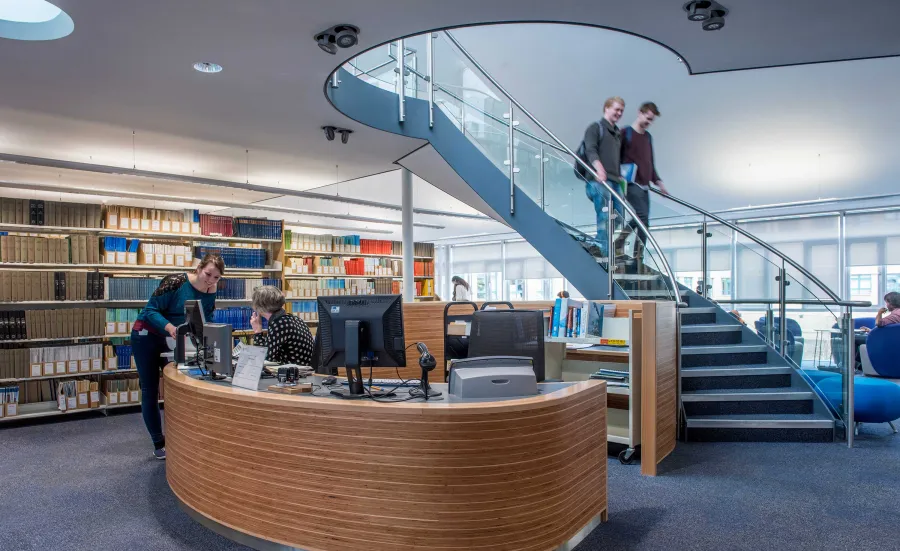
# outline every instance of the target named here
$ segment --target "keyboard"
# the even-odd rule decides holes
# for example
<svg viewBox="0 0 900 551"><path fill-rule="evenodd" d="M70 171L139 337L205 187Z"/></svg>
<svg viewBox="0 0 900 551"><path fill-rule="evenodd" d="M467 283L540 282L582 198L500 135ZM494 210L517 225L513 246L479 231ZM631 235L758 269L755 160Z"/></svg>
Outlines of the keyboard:
<svg viewBox="0 0 900 551"><path fill-rule="evenodd" d="M372 386L387 387L418 387L422 384L416 379L404 381L399 379L388 379L372 378ZM340 380L342 385L349 386L349 382L345 379ZM364 386L368 386L369 380L364 377L363 382Z"/></svg>

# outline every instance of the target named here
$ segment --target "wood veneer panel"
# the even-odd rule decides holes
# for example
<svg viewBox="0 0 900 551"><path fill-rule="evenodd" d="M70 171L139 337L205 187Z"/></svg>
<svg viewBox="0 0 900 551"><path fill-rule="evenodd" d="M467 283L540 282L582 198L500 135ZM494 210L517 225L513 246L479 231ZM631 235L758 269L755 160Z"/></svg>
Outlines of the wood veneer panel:
<svg viewBox="0 0 900 551"><path fill-rule="evenodd" d="M657 344L656 348L657 396L657 416L656 421L657 443L657 463L661 461L675 449L677 434L677 387L678 383L677 358L678 353L676 309L674 302L658 302L657 306L656 319L656 332Z"/></svg>
<svg viewBox="0 0 900 551"><path fill-rule="evenodd" d="M191 508L222 524L257 537L312 550L499 550L541 550L553 548L569 538L593 517L606 511L606 386L598 381L583 382L558 392L518 400L473 404L396 404L350 403L324 398L273 396L192 380L167 367L167 477L174 492Z"/></svg>

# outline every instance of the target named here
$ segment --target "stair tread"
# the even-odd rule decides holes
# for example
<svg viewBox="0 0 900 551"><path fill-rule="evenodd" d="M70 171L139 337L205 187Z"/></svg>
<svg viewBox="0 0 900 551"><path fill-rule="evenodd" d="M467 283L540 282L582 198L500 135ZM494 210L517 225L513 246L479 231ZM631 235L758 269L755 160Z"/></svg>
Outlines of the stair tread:
<svg viewBox="0 0 900 551"><path fill-rule="evenodd" d="M692 345L685 345L681 347L682 354L689 353L696 353L700 354L705 353L730 353L761 352L767 350L767 345L763 344L747 344L714 344Z"/></svg>
<svg viewBox="0 0 900 551"><path fill-rule="evenodd" d="M739 324L730 324L703 323L701 324L693 324L682 326L682 333L698 333L708 331L739 331L743 326Z"/></svg>
<svg viewBox="0 0 900 551"><path fill-rule="evenodd" d="M682 374L691 373L692 375L699 376L704 372L708 372L754 370L760 370L759 375L767 375L775 373L781 373L790 374L793 370L790 366L786 365L755 364L733 364L735 365L691 367L681 367Z"/></svg>
<svg viewBox="0 0 900 551"><path fill-rule="evenodd" d="M799 414L783 413L764 414L758 413L752 414L725 414L703 415L687 415L687 421L790 421L794 420L807 421L817 421L822 420L833 421L830 417L824 414L810 413Z"/></svg>
<svg viewBox="0 0 900 551"><path fill-rule="evenodd" d="M683 391L683 396L692 395L727 394L752 394L775 393L796 393L801 392L812 393L809 387L803 386L792 386L788 387L753 388L741 389L715 389L687 390Z"/></svg>

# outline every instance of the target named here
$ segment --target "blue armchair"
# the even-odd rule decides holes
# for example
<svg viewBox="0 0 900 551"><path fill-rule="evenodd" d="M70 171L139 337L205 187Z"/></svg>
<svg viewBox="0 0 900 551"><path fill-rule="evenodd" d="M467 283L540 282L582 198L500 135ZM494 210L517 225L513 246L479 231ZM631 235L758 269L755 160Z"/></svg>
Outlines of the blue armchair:
<svg viewBox="0 0 900 551"><path fill-rule="evenodd" d="M900 323L874 328L869 334L865 347L871 366L878 376L889 378L900 378L900 330Z"/></svg>
<svg viewBox="0 0 900 551"><path fill-rule="evenodd" d="M836 366L843 366L843 349L842 344L843 340L843 336L832 335L831 342L832 357ZM875 317L864 317L862 318L853 318L854 329L858 330L864 327L871 329L875 328ZM860 365L860 353L856 353L856 363ZM832 327L832 329L839 329L839 326L836 322Z"/></svg>

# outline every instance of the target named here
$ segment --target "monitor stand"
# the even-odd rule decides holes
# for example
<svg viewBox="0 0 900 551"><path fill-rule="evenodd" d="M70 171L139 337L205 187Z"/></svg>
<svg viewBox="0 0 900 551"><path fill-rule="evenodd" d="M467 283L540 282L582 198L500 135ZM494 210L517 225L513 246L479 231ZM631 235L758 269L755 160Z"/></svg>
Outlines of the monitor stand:
<svg viewBox="0 0 900 551"><path fill-rule="evenodd" d="M370 391L364 388L360 362L360 342L361 328L359 320L345 320L345 367L349 385L347 390L331 390L331 394L346 399L380 398L394 396L393 392Z"/></svg>

